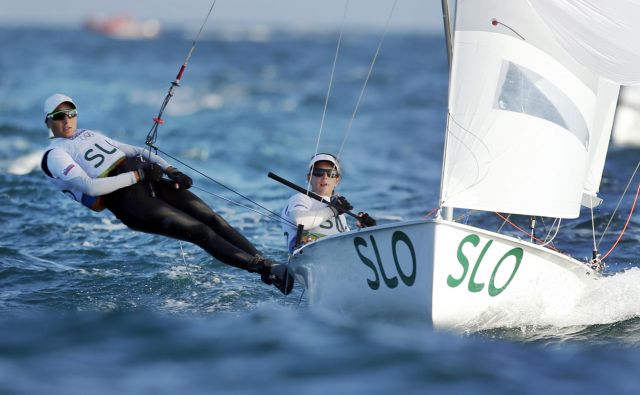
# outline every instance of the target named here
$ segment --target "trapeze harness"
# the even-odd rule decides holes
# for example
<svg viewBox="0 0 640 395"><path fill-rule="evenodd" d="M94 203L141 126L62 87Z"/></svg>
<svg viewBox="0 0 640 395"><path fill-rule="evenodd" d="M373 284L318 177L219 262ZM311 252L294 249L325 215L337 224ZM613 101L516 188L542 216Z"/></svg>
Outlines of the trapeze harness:
<svg viewBox="0 0 640 395"><path fill-rule="evenodd" d="M166 169L170 165L160 157L144 149L115 141L97 132L85 129L79 129L72 138L53 138L42 159L41 167L49 180L66 195L95 211L101 211L106 208L131 229L165 236L194 243L222 262L246 270L254 269L256 256L260 253L251 243L193 193L184 189L176 189L170 180L137 183L134 172L143 161L152 161Z"/></svg>

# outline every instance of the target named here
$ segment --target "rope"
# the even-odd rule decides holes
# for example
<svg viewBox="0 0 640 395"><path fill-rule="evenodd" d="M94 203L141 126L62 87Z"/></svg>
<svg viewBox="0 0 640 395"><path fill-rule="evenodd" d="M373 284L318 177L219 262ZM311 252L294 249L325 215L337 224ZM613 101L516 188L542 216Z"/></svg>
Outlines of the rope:
<svg viewBox="0 0 640 395"><path fill-rule="evenodd" d="M424 216L423 215L423 219L426 219L432 216L440 207L436 207L433 209Z"/></svg>
<svg viewBox="0 0 640 395"><path fill-rule="evenodd" d="M507 223L505 219L500 226L496 231L496 233L500 233L500 232L506 223ZM507 217L507 219L510 218L511 214L510 213Z"/></svg>
<svg viewBox="0 0 640 395"><path fill-rule="evenodd" d="M608 230L609 227L617 211L621 204L623 199L627 192L640 166L640 161L639 161L634 170L634 171L629 179L624 191L619 200L614 210L609 219L604 231L603 232L599 240L597 245L599 246Z"/></svg>
<svg viewBox="0 0 640 395"><path fill-rule="evenodd" d="M152 148L166 156L183 165L196 173L213 182L235 194L250 202L264 210L274 216L280 219L291 223L281 216L258 203L254 201L250 198L242 194L220 182L214 179L206 174L183 161L175 157L153 145L150 145L150 148ZM240 206L245 207L238 203L227 199L223 197L204 190L197 188L205 192L216 196ZM259 213L259 214L267 216L266 214L260 213L254 210L252 210Z"/></svg>
<svg viewBox="0 0 640 395"><path fill-rule="evenodd" d="M185 257L186 253L184 252L182 240L178 240L180 245L181 255L183 262L185 265L186 267L187 263Z"/></svg>
<svg viewBox="0 0 640 395"><path fill-rule="evenodd" d="M507 219L507 218L503 216L500 213L496 212L494 213L515 228L534 240L535 240L541 243L541 244L545 242L544 241L536 237L535 237L530 233L526 231ZM547 247L555 251L559 252L559 250L551 246Z"/></svg>
<svg viewBox="0 0 640 395"><path fill-rule="evenodd" d="M639 182L638 186L634 200L627 219L623 228L618 237L614 243L611 247L599 260L604 261L604 259L608 257L615 248L621 239L625 232L630 221L636 205L638 197L640 193L640 184Z"/></svg>
<svg viewBox="0 0 640 395"><path fill-rule="evenodd" d="M243 208L256 213L262 216L279 221L283 221L295 227L296 225L292 222L285 218L281 216L276 214L276 218L272 215L265 213L259 211L251 207L242 204L233 200L226 198L223 196L216 194L212 192L196 186L192 186L192 188L196 189L204 193L214 196L223 200L227 202Z"/></svg>
<svg viewBox="0 0 640 395"><path fill-rule="evenodd" d="M549 244L553 242L559 231L561 223L561 219L556 218L552 224L549 232L545 238L545 242L540 246L546 247ZM557 225L556 230L554 234L550 239L549 235L553 229L553 227L556 223L557 221Z"/></svg>

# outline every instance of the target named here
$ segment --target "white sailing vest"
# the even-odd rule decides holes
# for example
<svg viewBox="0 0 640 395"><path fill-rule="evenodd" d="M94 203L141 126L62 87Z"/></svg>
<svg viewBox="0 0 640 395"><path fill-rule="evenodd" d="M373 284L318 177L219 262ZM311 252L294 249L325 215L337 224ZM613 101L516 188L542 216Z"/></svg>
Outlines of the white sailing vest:
<svg viewBox="0 0 640 395"><path fill-rule="evenodd" d="M107 137L94 131L83 129L79 129L73 138L65 139L54 139L50 144L49 149L53 148L65 150L72 158L87 174L90 178L98 178L106 176L120 161L126 157L124 152L112 144Z"/></svg>

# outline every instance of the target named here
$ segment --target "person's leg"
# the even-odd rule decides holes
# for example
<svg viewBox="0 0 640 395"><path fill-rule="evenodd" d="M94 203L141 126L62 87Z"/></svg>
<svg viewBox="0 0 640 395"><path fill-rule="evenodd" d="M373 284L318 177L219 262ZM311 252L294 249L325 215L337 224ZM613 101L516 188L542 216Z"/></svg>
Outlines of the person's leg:
<svg viewBox="0 0 640 395"><path fill-rule="evenodd" d="M187 190L175 190L172 184L163 182L156 188L158 197L173 206L208 225L220 236L233 245L253 256L261 254L250 241L234 228L221 216L214 211L203 201L198 196Z"/></svg>
<svg viewBox="0 0 640 395"><path fill-rule="evenodd" d="M136 184L129 187L121 189L105 196L105 206L120 220L131 229L165 236L194 243L222 262L246 270L251 270L255 265L255 254L244 251L226 240L214 231L210 226L178 209L158 197L151 197L149 188L147 184ZM155 187L157 191L161 190L156 183Z"/></svg>
<svg viewBox="0 0 640 395"><path fill-rule="evenodd" d="M138 183L104 196L105 206L125 224L132 229L166 236L194 243L222 262L248 271L260 273L263 282L274 285L285 294L291 293L293 285L293 279L286 266L275 264L262 256L252 244L191 192L173 189L166 183L154 183L153 191L156 196L151 197L151 189L148 183ZM138 168L140 161L136 158L128 158L123 164L114 170L112 175Z"/></svg>

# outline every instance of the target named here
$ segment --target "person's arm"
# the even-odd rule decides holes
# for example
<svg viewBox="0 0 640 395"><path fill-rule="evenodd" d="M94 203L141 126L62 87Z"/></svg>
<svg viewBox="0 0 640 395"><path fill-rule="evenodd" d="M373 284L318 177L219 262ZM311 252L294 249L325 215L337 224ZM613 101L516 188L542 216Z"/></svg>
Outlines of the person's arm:
<svg viewBox="0 0 640 395"><path fill-rule="evenodd" d="M151 162L160 166L167 175L174 183L176 189L189 189L192 185L192 179L171 165L158 155L145 148L134 146L110 139L106 139L109 143L123 151L127 157L132 157L140 155Z"/></svg>
<svg viewBox="0 0 640 395"><path fill-rule="evenodd" d="M121 188L136 184L139 180L139 175L137 171L126 172L113 177L93 178L89 177L83 169L65 151L58 149L53 149L49 154L47 160L47 166L53 177L64 181L70 184L73 188L77 189L84 194L90 196L101 196L112 192Z"/></svg>

